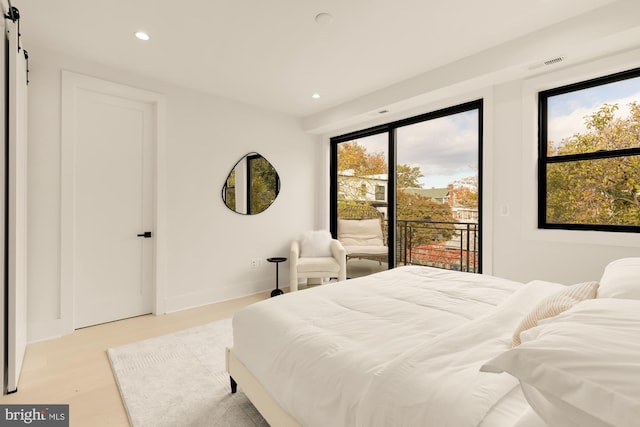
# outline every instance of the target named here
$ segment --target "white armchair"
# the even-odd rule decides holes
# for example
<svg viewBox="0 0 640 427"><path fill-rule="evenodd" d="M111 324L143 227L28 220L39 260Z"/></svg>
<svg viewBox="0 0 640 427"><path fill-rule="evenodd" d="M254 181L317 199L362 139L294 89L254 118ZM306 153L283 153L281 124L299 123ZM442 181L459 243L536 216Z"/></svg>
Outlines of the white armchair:
<svg viewBox="0 0 640 427"><path fill-rule="evenodd" d="M323 278L337 277L338 281L346 280L346 252L340 241L333 239L328 231L316 231L305 233L300 240L295 240L291 242L290 257L290 272L289 276L290 280L290 291L298 291L298 279L308 279L308 283L312 283L321 284ZM310 280L315 278L315 282Z"/></svg>

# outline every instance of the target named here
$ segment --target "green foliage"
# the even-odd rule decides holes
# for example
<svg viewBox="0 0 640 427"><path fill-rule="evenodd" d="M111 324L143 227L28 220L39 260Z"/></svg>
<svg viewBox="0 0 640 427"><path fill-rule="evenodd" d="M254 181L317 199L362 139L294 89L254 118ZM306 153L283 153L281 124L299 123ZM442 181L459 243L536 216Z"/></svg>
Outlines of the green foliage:
<svg viewBox="0 0 640 427"><path fill-rule="evenodd" d="M626 225L640 225L640 155L626 156L547 164L547 223ZM585 118L586 132L576 134L564 140L557 147L550 141L547 149L551 156L609 151L640 147L640 105L636 102L629 104L630 114L623 118L614 116L619 106L606 104L593 114Z"/></svg>
<svg viewBox="0 0 640 427"><path fill-rule="evenodd" d="M410 237L413 245L446 241L454 235L454 228L453 224L425 225L425 222L442 222L452 223L457 222L453 217L450 206L435 201L431 198L404 192L401 188L418 188L422 187L418 180L423 176L420 168L403 164L397 166L396 176L398 189L396 202L398 220L409 220L408 225L412 231ZM365 178L379 174L387 174L388 170L385 154L381 152L369 153L365 147L356 142L342 143L338 145L338 172L344 173L339 179L340 198L337 207L341 211L351 205L357 205L363 202L358 178ZM477 178L476 180L476 206L477 204ZM345 174L346 170L354 173Z"/></svg>
<svg viewBox="0 0 640 427"><path fill-rule="evenodd" d="M397 188L422 188L422 184L418 180L424 176L418 166L412 167L405 164L400 164L402 165L397 165L396 172Z"/></svg>
<svg viewBox="0 0 640 427"><path fill-rule="evenodd" d="M273 202L277 195L278 177L274 167L263 157L258 157L249 162L251 169L251 184L250 188L251 194L251 200L250 213L260 213L267 209Z"/></svg>
<svg viewBox="0 0 640 427"><path fill-rule="evenodd" d="M410 237L412 245L427 244L450 240L454 236L455 229L453 224L441 224L433 225L425 224L425 222L433 222L452 223L456 222L452 215L451 207L448 204L436 202L431 198L398 190L397 193L397 219L401 222L405 222L399 220L406 220L407 227L411 232ZM404 236L398 236L400 239Z"/></svg>
<svg viewBox="0 0 640 427"><path fill-rule="evenodd" d="M453 182L453 192L454 204L470 208L478 208L478 174L464 178Z"/></svg>
<svg viewBox="0 0 640 427"><path fill-rule="evenodd" d="M388 169L385 154L382 152L369 153L366 148L358 143L358 141L340 143L338 146L338 172L353 171L353 175L357 177L364 177L379 174L384 174L388 173Z"/></svg>
<svg viewBox="0 0 640 427"><path fill-rule="evenodd" d="M234 168L229 175L227 179L226 183L224 187L225 195L225 204L231 209L235 211L236 209L236 202L235 175L236 173Z"/></svg>

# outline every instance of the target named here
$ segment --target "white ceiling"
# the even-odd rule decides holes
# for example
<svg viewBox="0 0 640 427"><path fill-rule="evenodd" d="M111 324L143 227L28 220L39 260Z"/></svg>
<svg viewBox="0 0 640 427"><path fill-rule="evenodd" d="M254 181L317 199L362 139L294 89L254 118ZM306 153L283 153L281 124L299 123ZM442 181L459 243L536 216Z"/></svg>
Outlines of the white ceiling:
<svg viewBox="0 0 640 427"><path fill-rule="evenodd" d="M616 1L609 0L229 0L11 0L21 13L21 31L25 48L42 47L89 59L103 64L168 82L302 117L312 115L450 63ZM313 18L321 12L331 13L334 18L330 25L318 25ZM138 29L148 32L152 39L144 43L133 36ZM311 95L317 92L322 96L312 100Z"/></svg>

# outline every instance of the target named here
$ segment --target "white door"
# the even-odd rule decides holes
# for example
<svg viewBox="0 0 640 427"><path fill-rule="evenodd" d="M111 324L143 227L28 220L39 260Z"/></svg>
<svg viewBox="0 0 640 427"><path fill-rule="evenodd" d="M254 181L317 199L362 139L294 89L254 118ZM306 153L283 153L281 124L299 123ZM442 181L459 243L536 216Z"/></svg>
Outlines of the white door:
<svg viewBox="0 0 640 427"><path fill-rule="evenodd" d="M27 343L27 160L27 68L23 49L19 48L20 40L18 30L18 21L14 22L6 18L5 22L8 44L2 48L7 50L7 60L8 84L4 90L9 102L4 106L8 108L6 128L7 144L6 159L2 156L7 169L3 171L6 192L4 196L6 205L6 235L1 234L5 239L4 255L6 270L3 275L7 281L3 304L7 308L5 330L7 334L5 351L7 367L6 392L16 392Z"/></svg>
<svg viewBox="0 0 640 427"><path fill-rule="evenodd" d="M74 252L73 268L75 288L75 328L83 327L153 312L153 282L153 186L154 108L152 104L85 88L77 87L75 94L73 129L74 140L73 181L73 223ZM151 231L152 238L137 236Z"/></svg>

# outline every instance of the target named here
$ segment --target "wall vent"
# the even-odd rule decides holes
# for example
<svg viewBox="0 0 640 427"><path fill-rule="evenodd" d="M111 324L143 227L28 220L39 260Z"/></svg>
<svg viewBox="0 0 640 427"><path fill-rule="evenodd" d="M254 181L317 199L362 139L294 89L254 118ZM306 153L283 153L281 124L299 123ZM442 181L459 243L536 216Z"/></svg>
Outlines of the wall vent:
<svg viewBox="0 0 640 427"><path fill-rule="evenodd" d="M564 57L562 56L558 56L560 57L557 57L543 61L543 64L546 66L552 65L564 61Z"/></svg>
<svg viewBox="0 0 640 427"><path fill-rule="evenodd" d="M565 56L557 56L543 61L534 63L527 67L530 71L531 70L537 69L542 67L551 66L565 61Z"/></svg>

